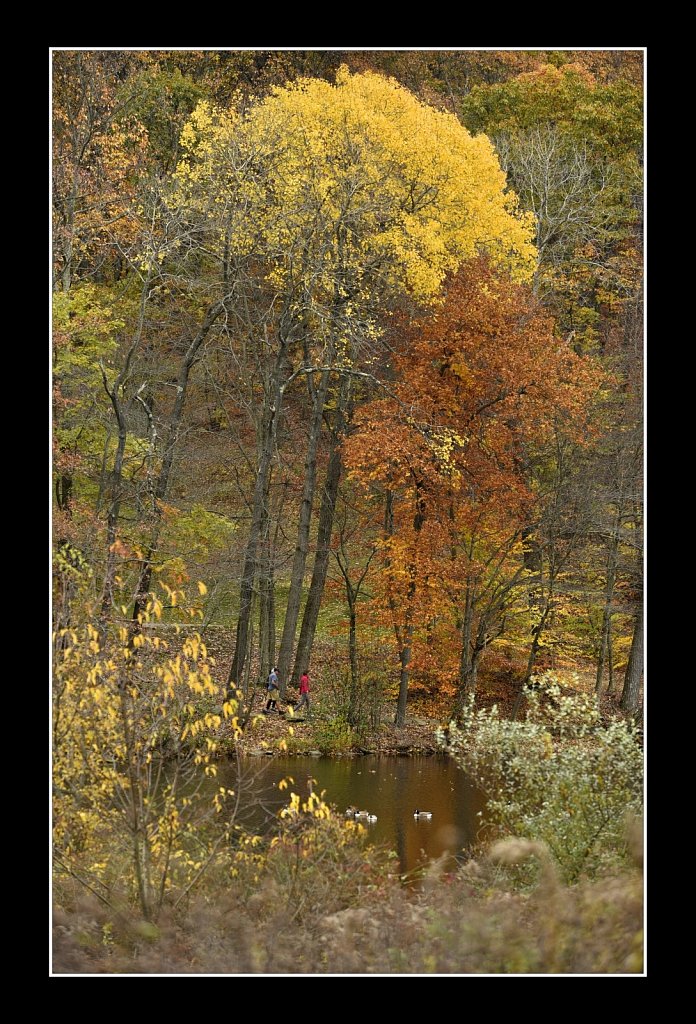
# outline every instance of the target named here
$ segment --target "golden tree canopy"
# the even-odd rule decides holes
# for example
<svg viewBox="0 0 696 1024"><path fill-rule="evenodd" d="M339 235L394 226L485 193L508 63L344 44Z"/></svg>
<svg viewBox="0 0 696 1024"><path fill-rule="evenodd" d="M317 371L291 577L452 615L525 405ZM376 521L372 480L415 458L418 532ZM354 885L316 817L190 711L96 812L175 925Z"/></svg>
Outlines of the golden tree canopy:
<svg viewBox="0 0 696 1024"><path fill-rule="evenodd" d="M453 115L425 105L396 82L372 73L353 75L341 67L334 85L318 79L304 79L276 91L242 115L200 103L182 132L183 157L178 167L179 201L205 212L229 252L259 257L268 263L268 277L283 290L300 288L327 303L373 300L386 290L405 289L421 300L436 295L446 274L481 251L519 280L530 278L535 265L531 217L518 211L516 195L505 191L506 179L488 137L472 137Z"/></svg>

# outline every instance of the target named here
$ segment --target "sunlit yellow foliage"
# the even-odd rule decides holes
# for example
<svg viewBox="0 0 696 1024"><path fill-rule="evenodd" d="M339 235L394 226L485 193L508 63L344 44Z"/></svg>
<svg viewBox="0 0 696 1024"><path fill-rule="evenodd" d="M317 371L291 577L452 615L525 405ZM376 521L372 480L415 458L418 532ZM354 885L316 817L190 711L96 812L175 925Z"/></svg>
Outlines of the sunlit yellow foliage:
<svg viewBox="0 0 696 1024"><path fill-rule="evenodd" d="M54 772L54 852L61 871L87 870L105 892L127 853L131 860L134 887L145 917L155 916L164 896L173 889L184 891L193 884L211 855L198 828L206 813L221 813L230 791L220 787L214 797L203 799L191 778L216 775L215 759L224 721L226 737L240 735L236 699L226 699L224 689L213 681L206 646L196 632L182 639L179 652L171 655L149 627L161 616L162 602L152 597L143 616L142 631L129 638L125 628L105 639L93 625L61 630L56 636L53 736ZM167 590L170 603L175 591Z"/></svg>
<svg viewBox="0 0 696 1024"><path fill-rule="evenodd" d="M506 179L487 136L472 137L453 115L426 106L394 81L374 74L351 75L342 67L335 84L307 78L274 92L242 117L202 104L197 107L181 135L183 156L178 169L178 203L208 217L219 248L238 255L253 253L266 259L269 279L282 289L308 291L348 313L386 289L406 288L422 300L436 295L446 273L483 249L520 279L529 278L534 267L530 216L518 213L516 196L505 191Z"/></svg>

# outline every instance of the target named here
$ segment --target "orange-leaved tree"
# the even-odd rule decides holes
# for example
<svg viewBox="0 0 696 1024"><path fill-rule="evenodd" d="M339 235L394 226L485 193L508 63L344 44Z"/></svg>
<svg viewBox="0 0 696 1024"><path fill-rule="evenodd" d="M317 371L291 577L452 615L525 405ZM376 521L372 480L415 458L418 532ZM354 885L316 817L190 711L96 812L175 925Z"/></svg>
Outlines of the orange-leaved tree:
<svg viewBox="0 0 696 1024"><path fill-rule="evenodd" d="M455 675L456 709L475 687L479 655L503 629L506 611L518 593L534 580L525 558L525 542L542 500L531 484L530 459L561 427L579 439L587 432L588 405L603 376L593 361L578 356L567 343L554 335L553 323L526 286L515 284L481 260L472 262L449 282L443 305L418 321L402 324L400 348L395 358L396 380L388 395L368 403L355 415L355 431L346 444L345 457L356 481L383 494L385 511L380 586L373 588L379 612L394 628L401 668L396 723L404 725L410 672L429 645L450 653L442 659L441 671Z"/></svg>

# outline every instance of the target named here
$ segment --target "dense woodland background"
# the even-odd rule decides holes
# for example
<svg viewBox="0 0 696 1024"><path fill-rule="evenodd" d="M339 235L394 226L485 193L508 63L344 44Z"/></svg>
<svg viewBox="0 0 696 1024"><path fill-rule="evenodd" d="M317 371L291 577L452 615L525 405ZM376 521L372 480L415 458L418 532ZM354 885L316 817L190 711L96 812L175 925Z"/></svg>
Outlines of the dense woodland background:
<svg viewBox="0 0 696 1024"><path fill-rule="evenodd" d="M515 973L623 974L643 971L642 796L643 550L642 51L53 51L53 643L53 970L59 973ZM412 752L422 736L452 757L485 804L476 837L445 856L402 877L396 854L371 842L366 814L338 811L307 775L312 761L293 757L281 809L254 822L267 753ZM261 715L266 674L279 665L282 715ZM300 672L310 668L312 714L295 717L291 701ZM442 828L452 791L431 785L433 828ZM399 824L417 843L420 817Z"/></svg>
<svg viewBox="0 0 696 1024"><path fill-rule="evenodd" d="M355 726L377 698L393 702L401 726L412 696L457 714L477 688L504 677L517 694L538 668L575 668L637 713L643 664L642 236L643 54L639 51L170 52L56 51L53 55L55 618L58 631L91 619L102 634L115 627L138 633L150 590L163 597L163 621L179 622L178 592L203 592L201 630L224 652L216 670L230 687L252 688L277 662L284 689L308 666L326 688L342 687L347 723ZM447 230L455 208L466 209L471 236ZM458 179L445 163L446 138L469 176ZM366 103L352 121L341 95ZM428 179L431 155L441 179Z"/></svg>

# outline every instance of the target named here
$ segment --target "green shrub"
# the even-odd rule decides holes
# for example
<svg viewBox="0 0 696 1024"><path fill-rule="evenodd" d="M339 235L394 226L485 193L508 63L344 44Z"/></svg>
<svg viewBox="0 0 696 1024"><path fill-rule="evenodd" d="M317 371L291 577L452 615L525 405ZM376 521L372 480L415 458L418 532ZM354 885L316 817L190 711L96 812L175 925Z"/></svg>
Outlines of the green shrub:
<svg viewBox="0 0 696 1024"><path fill-rule="evenodd" d="M314 732L314 742L318 750L325 754L345 753L351 750L356 741L356 737L351 727L343 717L338 716L327 721L318 723Z"/></svg>
<svg viewBox="0 0 696 1024"><path fill-rule="evenodd" d="M599 725L595 704L583 694L560 697L559 678L548 674L532 681L529 712L524 723L500 719L497 707L475 710L472 701L467 704L460 726L453 723L439 733L439 741L487 796L486 818L503 833L545 842L553 854L566 881L573 882L582 874L592 876L601 868L626 857L626 815L640 815L642 804L642 753L633 727L619 719L606 726Z"/></svg>
<svg viewBox="0 0 696 1024"><path fill-rule="evenodd" d="M559 736L580 737L590 733L598 726L600 719L599 708L596 695L582 692L576 692L564 695L562 691L563 678L555 673L549 671L540 676L533 677L526 691L528 707L527 722L540 724ZM569 681L576 686L579 678L574 673Z"/></svg>

